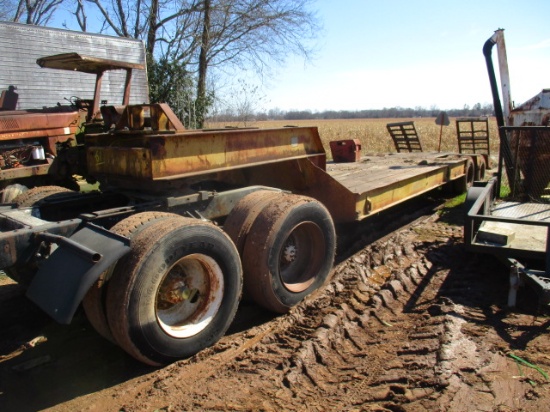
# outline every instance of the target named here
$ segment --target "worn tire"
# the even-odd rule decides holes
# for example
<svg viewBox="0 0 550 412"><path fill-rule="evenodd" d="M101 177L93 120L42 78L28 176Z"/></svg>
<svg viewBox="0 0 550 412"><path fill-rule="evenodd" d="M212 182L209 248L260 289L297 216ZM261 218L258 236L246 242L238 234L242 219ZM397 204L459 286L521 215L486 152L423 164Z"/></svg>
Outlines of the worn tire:
<svg viewBox="0 0 550 412"><path fill-rule="evenodd" d="M225 333L235 316L242 290L242 268L236 248L230 238L220 229L209 223L182 217L154 221L134 237L131 252L120 260L110 281L106 299L107 317L111 331L117 343L129 354L142 362L156 366L167 364L194 354L218 341Z"/></svg>
<svg viewBox="0 0 550 412"><path fill-rule="evenodd" d="M480 156L482 157L479 157L476 169L476 180L480 181L484 180L486 175L487 165L484 157Z"/></svg>
<svg viewBox="0 0 550 412"><path fill-rule="evenodd" d="M473 161L468 157L464 169L465 175L462 177L451 182L451 190L453 195L460 195L466 192L473 185L475 178L475 169Z"/></svg>
<svg viewBox="0 0 550 412"><path fill-rule="evenodd" d="M13 199L13 202L16 203L17 207L30 207L37 206L43 201L47 199L56 198L63 196L63 193L75 193L71 190L60 186L42 186L30 189Z"/></svg>
<svg viewBox="0 0 550 412"><path fill-rule="evenodd" d="M99 278L88 291L82 302L83 308L90 323L97 332L103 337L113 342L115 342L108 324L105 305L106 296L106 292L116 264L116 263L101 274ZM119 235L132 239L143 229L153 222L166 218L178 216L174 214L165 212L143 212L131 216L122 220L113 226L110 230Z"/></svg>
<svg viewBox="0 0 550 412"><path fill-rule="evenodd" d="M282 192L267 190L260 190L250 193L241 199L232 210L226 219L223 228L235 244L240 255L242 255L246 238L254 221L266 205L273 199L282 196Z"/></svg>
<svg viewBox="0 0 550 412"><path fill-rule="evenodd" d="M324 284L332 268L335 253L336 239L333 221L327 209L316 200L302 196L284 195L271 201L263 209L255 220L246 239L243 255L243 265L245 288L248 294L261 306L278 313L285 313L310 293Z"/></svg>

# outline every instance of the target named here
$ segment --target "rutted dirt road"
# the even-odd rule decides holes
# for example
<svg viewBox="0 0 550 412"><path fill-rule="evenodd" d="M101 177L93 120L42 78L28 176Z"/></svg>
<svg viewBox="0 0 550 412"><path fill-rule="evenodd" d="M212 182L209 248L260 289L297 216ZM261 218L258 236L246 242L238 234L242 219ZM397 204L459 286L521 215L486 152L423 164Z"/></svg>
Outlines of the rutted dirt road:
<svg viewBox="0 0 550 412"><path fill-rule="evenodd" d="M141 365L95 334L82 315L69 328L53 324L24 298L19 287L4 279L0 292L0 410L105 411L172 411L195 410L220 411L298 411L307 410L330 411L518 411L547 410L550 403L550 317L537 307L535 296L527 289L521 290L516 311L506 310L507 288L507 270L492 258L468 254L462 246L462 229L453 211L449 214L429 214L366 246L352 247L355 252L344 260L342 252L329 284L296 307L287 315L276 317L244 302L229 333L217 344L194 357L157 370Z"/></svg>

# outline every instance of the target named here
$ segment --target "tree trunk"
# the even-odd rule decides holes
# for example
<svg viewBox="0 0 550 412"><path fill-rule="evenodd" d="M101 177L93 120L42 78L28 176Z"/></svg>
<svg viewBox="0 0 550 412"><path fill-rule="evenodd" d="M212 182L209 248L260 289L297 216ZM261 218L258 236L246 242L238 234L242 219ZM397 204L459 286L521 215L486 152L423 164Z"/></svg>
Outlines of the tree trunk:
<svg viewBox="0 0 550 412"><path fill-rule="evenodd" d="M199 58L198 81L197 86L197 95L195 111L196 115L196 127L202 129L204 125L204 119L206 112L206 81L208 64L207 57L210 35L210 10L211 0L204 0L204 9L203 28L200 53Z"/></svg>
<svg viewBox="0 0 550 412"><path fill-rule="evenodd" d="M146 49L147 51L147 59L153 59L153 55L156 41L156 36L158 19L159 7L159 0L151 0L151 4L150 8L149 17Z"/></svg>

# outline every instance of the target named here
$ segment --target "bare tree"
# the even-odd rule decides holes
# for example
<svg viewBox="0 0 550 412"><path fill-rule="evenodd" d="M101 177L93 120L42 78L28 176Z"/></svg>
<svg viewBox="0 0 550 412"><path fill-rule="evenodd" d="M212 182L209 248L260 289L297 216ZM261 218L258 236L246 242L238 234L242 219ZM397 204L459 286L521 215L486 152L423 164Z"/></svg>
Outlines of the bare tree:
<svg viewBox="0 0 550 412"><path fill-rule="evenodd" d="M84 3L103 17L103 31L110 31L119 36L145 40L148 57L151 61L162 62L163 68L181 65L186 73L196 76L196 86L194 110L197 116L197 122L200 127L211 99L206 89L208 74L212 68L227 68L231 66L256 70L262 73L271 66L281 64L289 54L299 54L307 58L311 52L308 40L316 38L318 26L315 14L309 10L315 0L77 0L77 15L81 29L86 30L85 22Z"/></svg>
<svg viewBox="0 0 550 412"><path fill-rule="evenodd" d="M198 70L197 91L196 106L198 109L198 117L197 121L199 128L202 128L204 124L204 119L207 108L206 83L208 64L208 57L211 44L211 0L204 0L203 3L204 7L203 12L203 20L201 43L199 55Z"/></svg>
<svg viewBox="0 0 550 412"><path fill-rule="evenodd" d="M0 20L12 20L14 12L16 8L16 6L12 0L5 0L1 2L0 3Z"/></svg>
<svg viewBox="0 0 550 412"><path fill-rule="evenodd" d="M77 0L75 13L73 13L82 31L85 32L87 31L87 15L86 15L84 6L83 1L85 0Z"/></svg>
<svg viewBox="0 0 550 412"><path fill-rule="evenodd" d="M205 115L206 105L206 96L205 87L208 70L213 67L229 66L250 67L262 72L273 64L281 64L289 54L300 54L307 59L312 51L308 46L308 40L314 39L319 31L315 15L309 10L312 0L203 0L203 20L201 42L198 64L197 107L199 117L198 124L202 126L202 119Z"/></svg>
<svg viewBox="0 0 550 412"><path fill-rule="evenodd" d="M282 63L289 54L298 54L307 58L311 52L307 42L317 37L319 27L315 14L309 10L314 0L219 0L213 8L212 14L211 37L208 60L210 66L216 66L228 64L239 65L251 65L261 70L275 63Z"/></svg>
<svg viewBox="0 0 550 412"><path fill-rule="evenodd" d="M155 47L162 42L172 48L172 44L187 31L188 27L178 28L181 24L186 22L187 18L202 9L202 3L198 0L79 0L79 4L85 2L91 10L98 13L103 19L102 31L111 32L118 36L145 40L147 53L155 56ZM173 53L165 50L159 54L165 56Z"/></svg>
<svg viewBox="0 0 550 412"><path fill-rule="evenodd" d="M11 20L15 22L20 22L35 25L45 25L49 23L54 13L57 9L65 0L17 0L15 8L13 8L14 2L8 2L11 6Z"/></svg>

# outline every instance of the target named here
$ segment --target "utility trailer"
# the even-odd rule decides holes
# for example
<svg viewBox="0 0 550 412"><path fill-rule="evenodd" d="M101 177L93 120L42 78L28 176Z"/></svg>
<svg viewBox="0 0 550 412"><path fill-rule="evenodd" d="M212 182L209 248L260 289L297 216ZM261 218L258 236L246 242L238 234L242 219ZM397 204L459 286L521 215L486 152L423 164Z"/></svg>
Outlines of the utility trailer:
<svg viewBox="0 0 550 412"><path fill-rule="evenodd" d="M529 285L537 292L540 305L550 305L550 204L505 199L498 197L498 178L494 177L482 185L476 185L468 190L466 205L468 209L464 231L466 247L470 250L479 253L491 254L499 258L510 268L510 285L508 299L508 306L512 307L516 306L517 291L520 286Z"/></svg>
<svg viewBox="0 0 550 412"><path fill-rule="evenodd" d="M31 189L18 197L13 205L0 207L1 246L0 267L15 280L28 285L27 296L58 322L69 323L81 302L91 324L102 335L145 364L161 365L192 355L216 342L225 333L235 314L242 294L271 311L284 313L326 282L331 270L336 248L336 227L375 216L381 211L446 184L462 192L472 183L482 156L435 153L398 154L364 157L353 163L329 164L316 127L287 127L275 129L183 130L170 108L163 104L127 105L114 129L86 137L86 160L89 174L100 182L101 192L77 193L50 186Z"/></svg>
<svg viewBox="0 0 550 412"><path fill-rule="evenodd" d="M500 128L501 138L501 155L508 158L508 163L500 162L501 168L495 177L486 182L477 182L468 190L466 202L467 213L464 232L466 248L474 252L491 254L499 258L510 268L510 286L508 300L508 305L513 308L516 304L517 290L521 285L529 285L537 292L540 305L550 305L550 186L550 126L505 126Z"/></svg>
<svg viewBox="0 0 550 412"><path fill-rule="evenodd" d="M467 213L464 227L465 245L469 250L480 253L492 254L504 262L510 269L510 282L508 305L512 307L516 305L518 287L527 283L538 293L539 305L550 305L550 98L550 90L546 89L523 105L512 109L509 88L509 82L503 31L498 29L486 43L483 50L487 64L500 138L499 166L496 175L486 182L477 182L468 190L466 202ZM499 64L504 105L501 102L491 55L494 45L498 46Z"/></svg>

